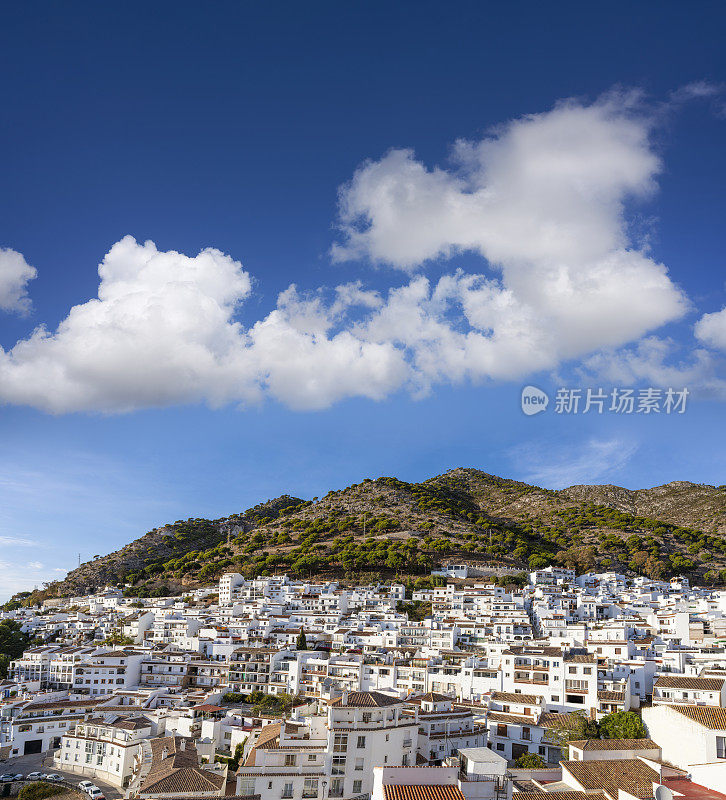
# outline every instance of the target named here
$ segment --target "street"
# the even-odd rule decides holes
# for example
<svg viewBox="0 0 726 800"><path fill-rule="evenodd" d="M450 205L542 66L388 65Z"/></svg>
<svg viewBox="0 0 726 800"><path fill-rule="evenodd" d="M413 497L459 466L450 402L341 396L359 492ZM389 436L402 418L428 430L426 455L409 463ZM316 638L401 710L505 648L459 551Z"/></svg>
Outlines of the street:
<svg viewBox="0 0 726 800"><path fill-rule="evenodd" d="M8 759L0 763L0 773L14 773L26 775L36 771L43 773L56 773L75 786L82 781L90 780L102 790L107 800L118 800L123 797L122 790L94 777L83 775L62 770L53 766L52 754L42 753L20 756Z"/></svg>

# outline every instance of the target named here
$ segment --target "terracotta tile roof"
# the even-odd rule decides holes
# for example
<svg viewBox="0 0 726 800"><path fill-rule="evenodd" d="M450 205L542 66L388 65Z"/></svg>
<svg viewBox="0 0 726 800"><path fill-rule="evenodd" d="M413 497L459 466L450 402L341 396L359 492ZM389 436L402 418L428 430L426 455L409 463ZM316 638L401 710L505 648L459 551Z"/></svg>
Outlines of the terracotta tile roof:
<svg viewBox="0 0 726 800"><path fill-rule="evenodd" d="M652 784L660 779L658 773L639 759L623 759L619 760L561 761L562 767L582 786L585 791L601 789L606 791L614 797L618 796L618 790L631 791L646 788L652 792Z"/></svg>
<svg viewBox="0 0 726 800"><path fill-rule="evenodd" d="M726 730L726 709L714 706L699 706L675 703L668 706L670 708L707 728L714 730Z"/></svg>
<svg viewBox="0 0 726 800"><path fill-rule="evenodd" d="M525 716L496 711L490 711L487 717L487 721L490 722L508 724L520 724L528 726L532 726L536 724L534 718Z"/></svg>
<svg viewBox="0 0 726 800"><path fill-rule="evenodd" d="M282 723L273 723L263 727L259 734L254 746L255 748L264 749L272 749L279 746L279 741L282 728Z"/></svg>
<svg viewBox="0 0 726 800"><path fill-rule="evenodd" d="M560 714L552 712L543 712L536 723L541 727L560 730L565 729L574 730L579 722L569 714Z"/></svg>
<svg viewBox="0 0 726 800"><path fill-rule="evenodd" d="M491 694L491 699L499 702L523 704L524 705L538 705L541 701L541 697L536 695L521 694L505 692L493 691Z"/></svg>
<svg viewBox="0 0 726 800"><path fill-rule="evenodd" d="M598 690L597 695L598 700L603 700L618 703L625 703L625 696L623 692L617 692L605 690Z"/></svg>
<svg viewBox="0 0 726 800"><path fill-rule="evenodd" d="M458 786L453 785L397 785L387 784L383 786L384 792L384 800L465 800Z"/></svg>
<svg viewBox="0 0 726 800"><path fill-rule="evenodd" d="M101 701L95 700L65 701L46 702L36 703L31 703L23 707L23 713L44 710L70 708L94 707Z"/></svg>
<svg viewBox="0 0 726 800"><path fill-rule="evenodd" d="M531 791L517 792L514 796L518 800L608 800L603 793L588 793L572 790L574 791L558 791L554 792L538 791Z"/></svg>
<svg viewBox="0 0 726 800"><path fill-rule="evenodd" d="M375 691L369 692L348 692L347 703L343 704L343 695L329 702L329 704L340 707L384 707L398 704L403 702L398 698Z"/></svg>
<svg viewBox="0 0 726 800"><path fill-rule="evenodd" d="M564 656L563 652L560 648L548 646L538 647L513 646L503 652L503 655L517 655L537 657L542 656L553 658L559 658Z"/></svg>
<svg viewBox="0 0 726 800"><path fill-rule="evenodd" d="M436 703L448 701L454 699L446 695L434 692L429 692L416 698L415 697L416 701L434 702Z"/></svg>
<svg viewBox="0 0 726 800"><path fill-rule="evenodd" d="M652 739L589 739L585 740L570 740L569 745L576 748L589 751L626 750L651 749L659 749L659 747Z"/></svg>
<svg viewBox="0 0 726 800"><path fill-rule="evenodd" d="M222 787L224 777L198 767L198 755L193 741L176 736L162 736L149 740L152 751L152 763L150 771L139 790L139 794L166 794L194 792L206 793Z"/></svg>
<svg viewBox="0 0 726 800"><path fill-rule="evenodd" d="M120 719L110 724L110 727L125 730L137 730L151 726L151 722L145 717L137 717L135 718Z"/></svg>
<svg viewBox="0 0 726 800"><path fill-rule="evenodd" d="M225 776L195 767L183 767L171 771L155 780L147 780L138 792L142 798L145 794L171 794L197 792L201 793L218 792L226 782Z"/></svg>
<svg viewBox="0 0 726 800"><path fill-rule="evenodd" d="M686 778L680 777L676 778L663 779L663 784L673 790L675 795L683 800L726 800L726 795L719 791L713 790L692 782Z"/></svg>
<svg viewBox="0 0 726 800"><path fill-rule="evenodd" d="M654 683L654 687L698 690L707 691L720 691L724 682L724 678L714 678L692 677L677 675L660 675Z"/></svg>

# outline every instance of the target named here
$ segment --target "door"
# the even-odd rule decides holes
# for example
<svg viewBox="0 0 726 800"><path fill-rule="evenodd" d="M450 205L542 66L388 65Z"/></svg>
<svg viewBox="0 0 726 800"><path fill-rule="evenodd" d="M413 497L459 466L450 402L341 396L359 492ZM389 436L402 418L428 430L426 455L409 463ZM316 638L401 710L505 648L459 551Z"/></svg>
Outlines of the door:
<svg viewBox="0 0 726 800"><path fill-rule="evenodd" d="M37 740L29 740L25 742L24 749L24 755L40 753L42 752L42 738Z"/></svg>

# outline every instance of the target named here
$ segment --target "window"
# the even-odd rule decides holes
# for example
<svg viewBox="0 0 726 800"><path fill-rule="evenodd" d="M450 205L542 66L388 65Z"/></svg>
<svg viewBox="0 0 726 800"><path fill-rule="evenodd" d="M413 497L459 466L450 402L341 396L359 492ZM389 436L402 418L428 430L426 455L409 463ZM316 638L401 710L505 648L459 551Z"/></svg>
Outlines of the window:
<svg viewBox="0 0 726 800"><path fill-rule="evenodd" d="M360 794L362 791L362 780L355 780L353 783L353 794Z"/></svg>
<svg viewBox="0 0 726 800"><path fill-rule="evenodd" d="M332 775L343 775L345 772L346 756L333 756L332 763Z"/></svg>
<svg viewBox="0 0 726 800"><path fill-rule="evenodd" d="M314 754L308 754L307 759L310 762L314 762L316 759L316 755Z"/></svg>
<svg viewBox="0 0 726 800"><path fill-rule="evenodd" d="M716 736L716 742L717 758L726 759L726 737Z"/></svg>
<svg viewBox="0 0 726 800"><path fill-rule="evenodd" d="M364 759L362 758L356 758L355 763L355 770L358 771L362 771L364 768Z"/></svg>
<svg viewBox="0 0 726 800"><path fill-rule="evenodd" d="M293 782L286 782L283 787L281 795L282 798L293 798Z"/></svg>
<svg viewBox="0 0 726 800"><path fill-rule="evenodd" d="M362 716L362 722L365 723L370 723L372 718L372 714L369 712L364 712Z"/></svg>
<svg viewBox="0 0 726 800"><path fill-rule="evenodd" d="M334 746L333 748L334 752L346 752L348 743L348 734L334 734Z"/></svg>
<svg viewBox="0 0 726 800"><path fill-rule="evenodd" d="M360 749L365 748L366 744L366 737L364 736L358 736L357 741L357 748Z"/></svg>
<svg viewBox="0 0 726 800"><path fill-rule="evenodd" d="M318 778L306 778L304 781L303 794L303 798L313 798L317 797L318 791Z"/></svg>
<svg viewBox="0 0 726 800"><path fill-rule="evenodd" d="M497 724L497 736L506 737L507 735L507 724L503 724L499 723L501 724Z"/></svg>
<svg viewBox="0 0 726 800"><path fill-rule="evenodd" d="M288 767L292 767L296 766L296 754L285 754L284 766Z"/></svg>

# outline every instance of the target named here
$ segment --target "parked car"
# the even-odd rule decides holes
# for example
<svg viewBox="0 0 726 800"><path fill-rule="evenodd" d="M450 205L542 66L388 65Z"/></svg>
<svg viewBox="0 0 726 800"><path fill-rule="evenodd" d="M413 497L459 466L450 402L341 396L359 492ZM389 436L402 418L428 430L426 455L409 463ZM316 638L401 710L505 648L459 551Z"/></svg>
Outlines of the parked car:
<svg viewBox="0 0 726 800"><path fill-rule="evenodd" d="M82 791L87 792L90 788L94 786L94 784L90 781L85 780L80 782L79 782L78 786Z"/></svg>
<svg viewBox="0 0 726 800"><path fill-rule="evenodd" d="M58 774L54 773L48 774L42 774L42 779L49 781L53 781L55 782L63 780L62 776Z"/></svg>
<svg viewBox="0 0 726 800"><path fill-rule="evenodd" d="M42 773L38 771L35 771L30 773L26 776L27 781L28 780L35 781L40 779L43 777Z"/></svg>
<svg viewBox="0 0 726 800"><path fill-rule="evenodd" d="M7 773L9 774L4 774L0 775L0 782L11 782L24 779L22 774L11 774Z"/></svg>
<svg viewBox="0 0 726 800"><path fill-rule="evenodd" d="M87 793L92 800L106 800L105 796L98 786L93 786L87 790Z"/></svg>

